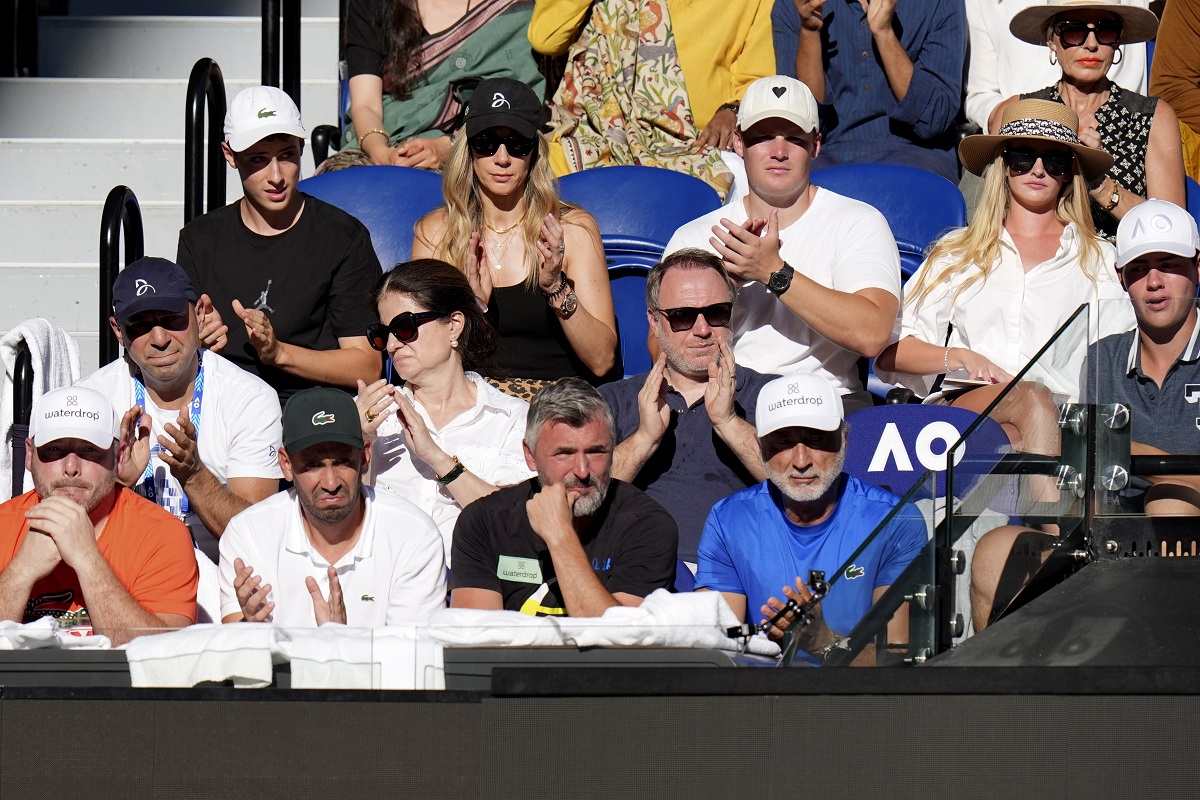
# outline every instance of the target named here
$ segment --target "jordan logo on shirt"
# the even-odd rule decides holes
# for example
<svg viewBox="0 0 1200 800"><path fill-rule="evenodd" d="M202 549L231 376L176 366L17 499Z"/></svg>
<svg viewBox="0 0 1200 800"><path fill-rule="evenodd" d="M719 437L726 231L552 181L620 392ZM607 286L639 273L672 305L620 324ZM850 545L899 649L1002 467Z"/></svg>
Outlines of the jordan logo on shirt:
<svg viewBox="0 0 1200 800"><path fill-rule="evenodd" d="M261 310L274 313L274 309L269 306L267 300L268 294L271 287L272 281L269 279L266 287L260 295L254 307L255 310Z"/></svg>

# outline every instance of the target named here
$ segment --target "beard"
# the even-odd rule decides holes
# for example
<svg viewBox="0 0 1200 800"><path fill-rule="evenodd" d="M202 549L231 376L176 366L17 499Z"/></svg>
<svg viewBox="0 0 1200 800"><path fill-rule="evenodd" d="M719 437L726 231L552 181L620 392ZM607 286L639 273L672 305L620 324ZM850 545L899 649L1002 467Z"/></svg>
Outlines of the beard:
<svg viewBox="0 0 1200 800"><path fill-rule="evenodd" d="M39 498L44 499L51 496L62 496L84 507L87 512L92 512L115 490L115 476L110 472L104 473L95 485L81 480L65 479L47 482L35 473L33 477L34 488Z"/></svg>
<svg viewBox="0 0 1200 800"><path fill-rule="evenodd" d="M818 473L813 470L803 473L789 471L783 473L777 472L764 460L764 466L769 479L784 496L798 503L812 503L819 500L834 487L841 476L846 454L844 441L834 461L824 473ZM788 478L801 476L808 477L817 476L817 481L808 487L799 487L792 484Z"/></svg>
<svg viewBox="0 0 1200 800"><path fill-rule="evenodd" d="M591 493L583 495L577 498L572 508L572 513L574 518L588 517L596 513L604 503L611 480L611 474L607 472L602 475L592 475L586 480L581 480L573 475L567 476L563 481L564 487L568 493L574 489L593 489ZM543 474L539 473L539 481L543 487L551 483Z"/></svg>
<svg viewBox="0 0 1200 800"><path fill-rule="evenodd" d="M357 482L347 486L347 502L338 506L319 506L316 501L316 497L302 491L297 491L297 496L306 514L322 522L329 524L335 524L340 523L347 519L357 508L361 484Z"/></svg>

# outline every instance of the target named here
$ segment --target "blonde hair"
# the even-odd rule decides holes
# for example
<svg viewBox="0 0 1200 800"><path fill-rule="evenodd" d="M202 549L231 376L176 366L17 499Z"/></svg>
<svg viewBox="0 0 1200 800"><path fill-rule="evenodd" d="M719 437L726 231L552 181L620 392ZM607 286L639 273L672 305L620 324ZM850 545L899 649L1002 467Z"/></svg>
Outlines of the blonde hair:
<svg viewBox="0 0 1200 800"><path fill-rule="evenodd" d="M975 272L957 288L951 302L970 287L988 278L1000 261L1001 233L1011 202L1007 171L1000 153L984 169L982 175L983 182L978 205L967 227L950 232L930 246L926 258L929 269L922 271L918 280L906 294L905 305L916 309L939 286L951 281L956 274L975 267ZM1094 284L1103 266L1102 256L1092 218L1086 181L1076 168L1070 182L1064 182L1055 211L1057 220L1065 224L1074 222L1080 238L1079 264L1082 271ZM943 259L946 265L935 271L932 266Z"/></svg>
<svg viewBox="0 0 1200 800"><path fill-rule="evenodd" d="M439 242L428 242L434 251L434 257L448 262L463 271L466 261L466 252L471 234L484 229L482 196L474 169L474 157L469 148L467 135L459 134L443 167L443 191L445 198L445 224ZM547 139L538 132L536 153L532 159L523 190L524 217L521 223L525 252L526 284L533 287L538 279L538 252L536 246L546 214L552 214L565 224L571 224L565 218L578 207L559 200L558 184L549 163Z"/></svg>

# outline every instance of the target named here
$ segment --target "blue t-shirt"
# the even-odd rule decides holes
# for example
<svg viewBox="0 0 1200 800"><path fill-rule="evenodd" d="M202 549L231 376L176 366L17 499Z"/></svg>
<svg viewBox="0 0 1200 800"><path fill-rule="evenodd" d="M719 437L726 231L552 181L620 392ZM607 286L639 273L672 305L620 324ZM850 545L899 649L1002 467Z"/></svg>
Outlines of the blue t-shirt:
<svg viewBox="0 0 1200 800"><path fill-rule="evenodd" d="M833 513L823 522L810 526L793 525L785 516L779 492L769 481L739 492L717 503L710 513L701 538L696 586L745 595L747 599L747 621L759 622L761 606L772 596L783 600L782 587L793 586L797 575L807 582L810 569L824 570L828 581L898 503L899 497L845 474ZM825 622L836 634L847 635L870 608L874 588L890 585L916 557L929 538L921 513L910 506L868 545L820 603Z"/></svg>

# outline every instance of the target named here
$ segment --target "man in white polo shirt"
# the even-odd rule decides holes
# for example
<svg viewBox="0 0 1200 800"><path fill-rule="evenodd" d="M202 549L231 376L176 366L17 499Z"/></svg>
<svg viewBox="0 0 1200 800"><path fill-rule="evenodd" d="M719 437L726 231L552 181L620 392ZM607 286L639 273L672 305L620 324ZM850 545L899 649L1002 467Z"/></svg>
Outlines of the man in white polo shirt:
<svg viewBox="0 0 1200 800"><path fill-rule="evenodd" d="M282 627L311 627L334 621L358 628L421 622L446 602L446 580L442 539L433 520L407 500L385 493L377 494L360 481L370 461L370 445L364 442L354 399L338 389L312 388L294 394L283 413L283 446L278 457L283 474L295 487L255 505L232 518L220 543L221 621L268 621Z"/></svg>
<svg viewBox="0 0 1200 800"><path fill-rule="evenodd" d="M747 90L740 106L735 150L744 157L749 191L743 198L688 223L674 233L664 253L697 246L721 256L729 273L741 286L731 322L736 363L764 374L813 373L831 380L848 413L873 404L857 371L861 357L875 357L887 344L898 319L901 286L898 249L885 218L871 206L810 184L810 166L821 150L817 104L810 90L796 79L779 75L755 81Z"/></svg>

